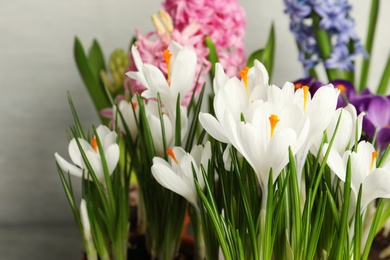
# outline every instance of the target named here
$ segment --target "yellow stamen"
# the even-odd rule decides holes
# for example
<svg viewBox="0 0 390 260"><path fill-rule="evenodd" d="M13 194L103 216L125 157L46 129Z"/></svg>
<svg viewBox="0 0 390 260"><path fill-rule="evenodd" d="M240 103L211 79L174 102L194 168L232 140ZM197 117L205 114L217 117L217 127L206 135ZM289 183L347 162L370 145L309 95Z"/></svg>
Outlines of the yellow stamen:
<svg viewBox="0 0 390 260"><path fill-rule="evenodd" d="M303 86L304 103L304 112L306 111L307 97L308 97L309 87L307 86Z"/></svg>
<svg viewBox="0 0 390 260"><path fill-rule="evenodd" d="M271 116L269 118L271 127L271 131L270 136L273 137L275 128L278 122L280 121L277 115L273 114L271 114Z"/></svg>
<svg viewBox="0 0 390 260"><path fill-rule="evenodd" d="M165 27L167 32L170 33L172 33L173 29L173 22L171 17L167 12L163 10L159 10L158 14L159 14L161 20Z"/></svg>
<svg viewBox="0 0 390 260"><path fill-rule="evenodd" d="M346 87L344 85L340 84L336 85L336 88L340 90L340 94L344 94L346 90Z"/></svg>
<svg viewBox="0 0 390 260"><path fill-rule="evenodd" d="M169 149L166 150L168 151L166 151L169 156L173 159L176 164L178 164L178 160L177 160L173 151L170 147Z"/></svg>
<svg viewBox="0 0 390 260"><path fill-rule="evenodd" d="M242 78L242 79L244 82L246 89L248 97L249 97L250 93L249 92L248 79L248 75L249 67L245 67L242 71L241 69L239 73Z"/></svg>
<svg viewBox="0 0 390 260"><path fill-rule="evenodd" d="M170 82L170 60L172 56L171 52L167 49L165 51L164 49L163 55L162 55L164 59L166 64L167 70L168 79L167 80L169 86Z"/></svg>
<svg viewBox="0 0 390 260"><path fill-rule="evenodd" d="M376 152L375 150L373 153L372 151L372 155L370 167L370 172L371 172L376 158L378 154L377 150Z"/></svg>
<svg viewBox="0 0 390 260"><path fill-rule="evenodd" d="M166 12L167 11L161 10L157 13L159 14L153 14L152 17L152 21L155 27L158 34L161 35L169 35L171 38L171 35L173 31L173 22L171 16Z"/></svg>
<svg viewBox="0 0 390 260"><path fill-rule="evenodd" d="M95 137L91 139L92 146L93 148L96 153L98 152L98 146L96 138Z"/></svg>

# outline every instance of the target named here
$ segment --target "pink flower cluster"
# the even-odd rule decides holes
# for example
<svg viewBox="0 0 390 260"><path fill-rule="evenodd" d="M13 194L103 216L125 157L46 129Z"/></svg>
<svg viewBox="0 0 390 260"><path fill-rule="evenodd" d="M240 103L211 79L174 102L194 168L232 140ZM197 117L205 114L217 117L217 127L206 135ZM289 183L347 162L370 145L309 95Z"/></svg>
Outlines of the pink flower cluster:
<svg viewBox="0 0 390 260"><path fill-rule="evenodd" d="M245 65L245 57L244 42L246 19L244 9L239 4L238 0L216 0L212 1L208 0L166 0L163 4L164 9L173 17L175 28L180 31L193 21L201 25L198 34L205 36L210 36L216 47L220 61L229 76L235 76Z"/></svg>
<svg viewBox="0 0 390 260"><path fill-rule="evenodd" d="M173 20L173 30L162 33L156 27L157 31L142 35L138 29L136 31L137 40L136 44L141 57L144 63L152 64L158 67L166 74L167 69L162 55L164 50L168 47L169 43L173 40L186 47L196 51L198 62L196 75L201 74L197 86L194 85L198 91L205 81L205 76L210 69L211 65L207 59L208 49L205 45L204 41L206 36L210 36L216 47L220 61L229 76L237 75L239 71L245 66L244 38L246 21L244 10L239 4L237 0L218 0L214 1L202 0L166 0L163 4L163 6ZM131 87L132 92L140 92L145 89L140 83L127 78L125 84L128 89ZM131 63L129 71L136 70L130 54ZM189 93L185 101L189 101L191 93Z"/></svg>

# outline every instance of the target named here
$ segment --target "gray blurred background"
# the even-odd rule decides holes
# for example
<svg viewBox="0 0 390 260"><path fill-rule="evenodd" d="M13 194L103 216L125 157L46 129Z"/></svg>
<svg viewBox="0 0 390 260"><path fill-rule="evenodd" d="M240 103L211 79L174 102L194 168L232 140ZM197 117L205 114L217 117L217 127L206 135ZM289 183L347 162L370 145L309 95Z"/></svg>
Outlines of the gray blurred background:
<svg viewBox="0 0 390 260"><path fill-rule="evenodd" d="M68 158L65 130L73 121L67 101L66 91L71 91L76 108L86 128L93 124L98 125L99 121L89 96L84 87L73 60L73 42L76 34L85 46L90 46L93 38L98 39L107 57L111 51L118 47L126 49L137 26L144 34L154 29L149 17L160 9L160 1L154 0L113 0L109 1L97 0L34 0L0 0L0 193L0 259L81 259L83 249L81 239L59 179L54 160L54 151ZM283 12L284 8L281 0L240 0L247 13L247 33L246 40L247 54L260 47L264 46L271 22L275 23L277 43L273 83L280 85L287 81L292 81L302 76L302 70L297 61L297 53L293 37L289 30L288 18ZM386 26L389 22L390 1L382 1L377 37L374 50L370 84L374 89L389 53L390 41L390 32ZM363 41L368 21L369 1L356 0L350 1L354 6L352 15L358 22L356 31ZM79 197L80 191L79 180L75 178L74 183Z"/></svg>

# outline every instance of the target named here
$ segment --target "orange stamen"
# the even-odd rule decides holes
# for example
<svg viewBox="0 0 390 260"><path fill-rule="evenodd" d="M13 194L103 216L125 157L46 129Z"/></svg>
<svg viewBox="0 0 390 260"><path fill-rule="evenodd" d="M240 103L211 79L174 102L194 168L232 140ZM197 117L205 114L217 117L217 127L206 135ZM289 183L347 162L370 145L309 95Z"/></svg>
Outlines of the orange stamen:
<svg viewBox="0 0 390 260"><path fill-rule="evenodd" d="M273 114L272 113L270 117L269 117L271 128L271 132L270 136L273 137L275 128L278 122L280 121L277 115Z"/></svg>
<svg viewBox="0 0 390 260"><path fill-rule="evenodd" d="M309 87L307 86L303 86L304 103L304 111L306 111L307 98L309 90Z"/></svg>
<svg viewBox="0 0 390 260"><path fill-rule="evenodd" d="M372 155L370 167L370 172L371 172L376 158L378 154L377 150L376 152L375 150L373 153L372 151Z"/></svg>
<svg viewBox="0 0 390 260"><path fill-rule="evenodd" d="M250 92L249 94L248 78L248 75L249 67L245 67L242 71L241 69L239 73L242 78L242 79L244 82L248 96L249 96Z"/></svg>
<svg viewBox="0 0 390 260"><path fill-rule="evenodd" d="M164 51L162 55L165 61L167 69L167 78L168 76L167 81L169 85L170 83L170 60L172 56L171 52L167 49L165 50Z"/></svg>
<svg viewBox="0 0 390 260"><path fill-rule="evenodd" d="M95 137L91 139L92 146L93 148L96 153L98 152L98 146L96 138Z"/></svg>
<svg viewBox="0 0 390 260"><path fill-rule="evenodd" d="M138 104L136 102L132 102L132 105L135 111L136 107L137 109Z"/></svg>
<svg viewBox="0 0 390 260"><path fill-rule="evenodd" d="M169 149L167 149L166 153L173 159L176 164L178 164L178 160L177 160L173 151L170 147Z"/></svg>
<svg viewBox="0 0 390 260"><path fill-rule="evenodd" d="M295 86L295 90L302 88L304 86L300 83L295 83L294 86Z"/></svg>
<svg viewBox="0 0 390 260"><path fill-rule="evenodd" d="M344 94L346 90L346 87L344 85L340 84L339 84L335 87L340 90L340 94Z"/></svg>

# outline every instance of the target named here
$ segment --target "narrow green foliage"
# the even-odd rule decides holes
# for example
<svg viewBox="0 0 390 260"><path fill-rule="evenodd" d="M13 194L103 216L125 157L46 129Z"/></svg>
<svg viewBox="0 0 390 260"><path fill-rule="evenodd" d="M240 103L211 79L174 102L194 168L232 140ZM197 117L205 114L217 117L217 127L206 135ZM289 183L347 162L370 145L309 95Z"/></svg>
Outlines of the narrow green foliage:
<svg viewBox="0 0 390 260"><path fill-rule="evenodd" d="M365 47L368 55L371 57L373 44L375 36L377 19L378 17L379 8L379 4L380 0L372 0L368 27L366 38ZM363 59L362 64L360 82L359 87L359 91L361 91L367 86L367 82L369 71L370 65L370 61L366 59Z"/></svg>
<svg viewBox="0 0 390 260"><path fill-rule="evenodd" d="M361 206L362 186L362 183L359 188L358 198L356 207L355 216L354 235L354 259L360 259L361 253L361 249L362 229L362 225Z"/></svg>
<svg viewBox="0 0 390 260"><path fill-rule="evenodd" d="M332 47L328 33L324 30L320 28L319 24L321 19L320 19L319 15L314 12L312 16L313 20L313 29L320 55L323 60L327 60L331 55ZM338 70L336 69L326 69L327 76L329 81L330 81L334 80L338 78Z"/></svg>
<svg viewBox="0 0 390 260"><path fill-rule="evenodd" d="M199 115L201 108L204 94L205 90L205 83L202 87L202 89L199 95L197 103L195 105L195 109L193 119L191 120L191 124L189 129L188 136L185 148L186 151L190 151L193 145L194 145L194 140L196 135L197 127L198 129L199 118L198 114Z"/></svg>
<svg viewBox="0 0 390 260"><path fill-rule="evenodd" d="M102 65L104 66L104 60L102 63L102 53L100 47L95 41L90 51L91 57L87 57L80 40L76 36L74 43L74 56L76 63L77 67L85 85L93 101L97 111L99 111L109 106L110 104L106 94L105 88L102 82L98 76L100 72ZM99 115L102 122L107 124L109 120Z"/></svg>
<svg viewBox="0 0 390 260"><path fill-rule="evenodd" d="M351 166L351 159L352 158L348 157L346 177L344 185L344 190L342 207L340 225L339 233L337 237L338 242L334 244L336 246L336 250L331 252L330 259L343 259L345 254L349 255L349 243L348 232L347 234L349 228L348 224L349 220L348 217L349 205L351 190L351 177L352 173Z"/></svg>
<svg viewBox="0 0 390 260"><path fill-rule="evenodd" d="M368 259L368 258L372 243L376 234L377 234L378 230L377 230L380 219L384 206L384 199L379 199L379 201L376 207L376 209L372 222L367 240L365 246L363 254L361 258L361 259L365 260Z"/></svg>
<svg viewBox="0 0 390 260"><path fill-rule="evenodd" d="M215 76L215 64L220 61L219 60L215 45L210 37L206 37L205 39L205 43L208 49L209 49L208 60L210 61L211 65L210 73L210 77L212 80Z"/></svg>
<svg viewBox="0 0 390 260"><path fill-rule="evenodd" d="M180 98L180 93L179 93L177 98L176 105L176 113L175 130L175 146L181 146L181 137L182 139L181 132L181 127L182 129L181 122L181 115Z"/></svg>
<svg viewBox="0 0 390 260"><path fill-rule="evenodd" d="M377 94L382 95L386 95L389 84L390 78L390 56L389 54L387 61L387 62L384 68L381 79L380 79L377 91Z"/></svg>

